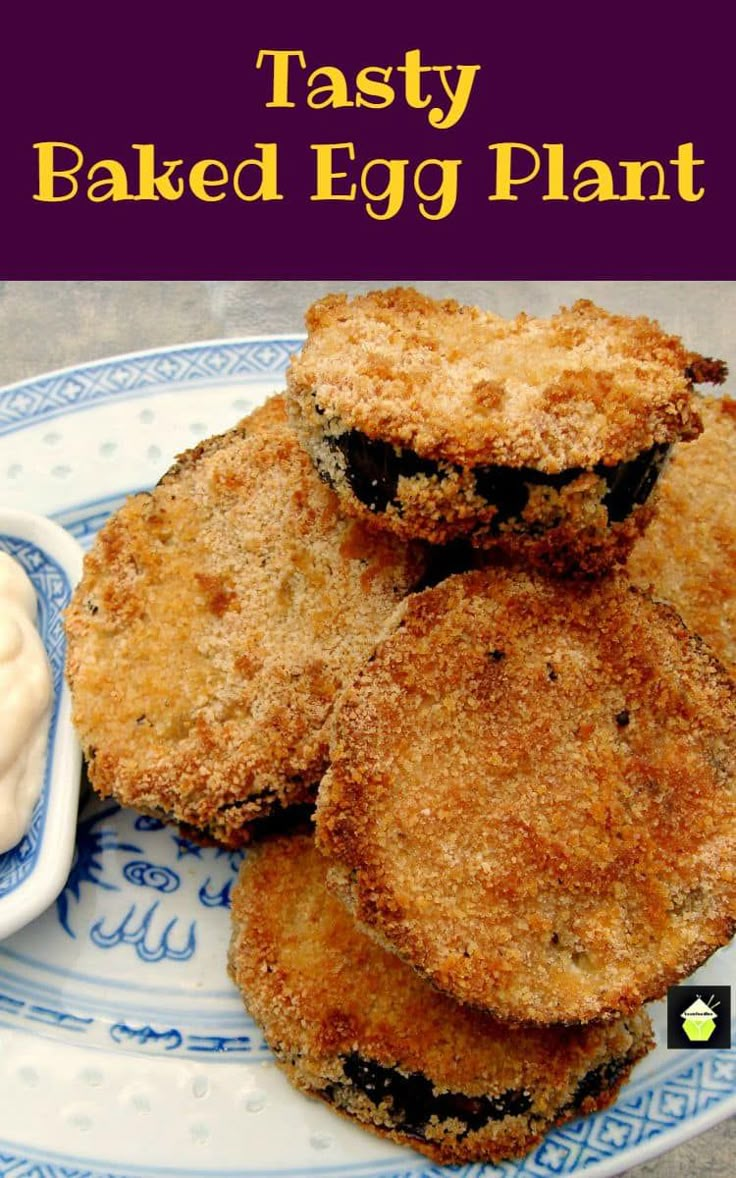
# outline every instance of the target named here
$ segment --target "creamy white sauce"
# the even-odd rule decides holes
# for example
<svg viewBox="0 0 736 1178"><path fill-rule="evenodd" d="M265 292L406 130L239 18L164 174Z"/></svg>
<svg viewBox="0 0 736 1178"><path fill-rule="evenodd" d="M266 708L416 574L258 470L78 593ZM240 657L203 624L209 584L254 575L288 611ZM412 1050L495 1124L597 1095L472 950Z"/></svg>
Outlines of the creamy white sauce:
<svg viewBox="0 0 736 1178"><path fill-rule="evenodd" d="M37 606L35 592L29 579L18 563L5 553L0 552L0 854L18 844L29 825L34 805L42 787L52 687L51 673L44 647L35 623Z"/></svg>

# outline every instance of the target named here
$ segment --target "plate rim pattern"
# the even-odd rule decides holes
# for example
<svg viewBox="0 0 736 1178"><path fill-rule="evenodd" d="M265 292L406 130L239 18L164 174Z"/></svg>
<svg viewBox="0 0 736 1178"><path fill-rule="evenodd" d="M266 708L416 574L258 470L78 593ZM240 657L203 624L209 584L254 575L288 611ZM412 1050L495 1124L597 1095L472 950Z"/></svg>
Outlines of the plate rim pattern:
<svg viewBox="0 0 736 1178"><path fill-rule="evenodd" d="M284 1178L308 1173L316 1177L343 1174L358 1178L441 1178L451 1173L458 1178L501 1178L538 1178L586 1171L596 1178L605 1178L660 1155L736 1112L736 1051L693 1050L683 1054L682 1068L669 1069L665 1078L655 1073L624 1089L615 1106L554 1131L524 1160L493 1167L476 1164L444 1171L418 1156L416 1162L361 1163L276 1170L248 1169L248 1178ZM257 381L282 376L289 356L301 346L304 335L292 333L206 340L121 354L85 364L76 364L30 380L22 380L0 390L0 436L50 418L65 415L112 400L139 397L199 383L226 383L236 380ZM136 1166L118 1167L102 1160L83 1160L31 1147L18 1154L18 1146L0 1139L0 1178L113 1178L185 1178L235 1178L246 1170L206 1170ZM640 1123L635 1142L621 1130L627 1121ZM72 511L61 514L71 532ZM653 1110L657 1098L669 1096L669 1104L663 1101ZM717 1065L724 1065L724 1076L716 1077ZM553 1150L568 1150L564 1159Z"/></svg>

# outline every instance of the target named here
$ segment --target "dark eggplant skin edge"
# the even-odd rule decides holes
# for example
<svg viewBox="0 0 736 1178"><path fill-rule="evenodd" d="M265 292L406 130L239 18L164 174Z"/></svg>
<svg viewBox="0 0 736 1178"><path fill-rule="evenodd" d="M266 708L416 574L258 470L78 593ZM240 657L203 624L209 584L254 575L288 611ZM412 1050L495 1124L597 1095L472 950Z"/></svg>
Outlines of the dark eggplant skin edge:
<svg viewBox="0 0 736 1178"><path fill-rule="evenodd" d="M345 478L356 498L374 514L384 513L389 506L402 510L398 491L399 478L433 477L442 482L447 476L449 468L432 459L422 458L410 449L398 449L389 443L369 438L359 430L352 429L336 435L324 435L330 449L339 451L344 461ZM578 466L555 473L542 472L531 467L511 467L499 465L487 465L471 468L477 495L496 509L491 530L498 532L503 524L519 520L528 502L531 486L546 486L558 491L586 473L586 469ZM596 464L591 472L603 480L606 488L602 501L607 510L610 524L621 522L649 498L671 449L670 444L656 444L629 460L612 465ZM329 474L323 470L321 474L329 480Z"/></svg>

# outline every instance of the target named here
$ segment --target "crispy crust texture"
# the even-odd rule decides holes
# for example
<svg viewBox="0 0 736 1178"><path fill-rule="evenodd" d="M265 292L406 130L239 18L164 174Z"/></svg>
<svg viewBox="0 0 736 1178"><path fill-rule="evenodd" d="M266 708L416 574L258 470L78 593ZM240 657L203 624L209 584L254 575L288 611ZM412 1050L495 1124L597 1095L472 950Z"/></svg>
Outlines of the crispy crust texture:
<svg viewBox="0 0 736 1178"><path fill-rule="evenodd" d="M703 398L700 407L705 432L691 445L678 448L661 480L657 511L648 533L638 542L630 558L629 571L636 582L675 606L689 627L702 636L735 677L736 673L736 400L726 397L719 399Z"/></svg>
<svg viewBox="0 0 736 1178"><path fill-rule="evenodd" d="M396 478L394 496L377 510L370 502L371 486L378 482L365 472L363 482L368 504L359 498L344 455L332 445L320 429L312 429L297 417L295 424L301 440L321 475L337 493L342 509L375 530L385 530L408 541L418 537L437 546L465 537L481 552L500 554L556 575L597 575L625 562L633 546L650 521L657 492L632 508L622 520L612 520L607 502L608 484L600 471L582 471L558 488L533 482L533 472L525 489L526 501L516 517L499 523L503 513L479 493L476 471L440 463L437 474L414 473Z"/></svg>
<svg viewBox="0 0 736 1178"><path fill-rule="evenodd" d="M325 888L325 865L308 834L265 842L248 855L233 895L233 931L229 962L232 977L292 1083L377 1133L416 1148L443 1165L472 1160L494 1161L526 1153L552 1125L609 1104L634 1062L652 1046L651 1029L645 1011L609 1024L576 1028L511 1030L481 1012L464 1007L432 990L410 969L359 930L343 906ZM482 1125L484 1106L494 1114Z"/></svg>
<svg viewBox="0 0 736 1178"><path fill-rule="evenodd" d="M736 684L669 607L656 605L619 575L591 583L550 581L501 568L457 576L405 602L396 631L382 642L343 700L335 719L331 767L321 786L317 812L318 847L334 862L331 881L362 923L439 988L508 1020L523 1023L581 1022L634 1010L689 973L731 937L736 922Z"/></svg>
<svg viewBox="0 0 736 1178"><path fill-rule="evenodd" d="M486 464L533 468L552 473L579 466L610 465L630 459L654 445L697 436L700 426L692 395L692 378L723 379L724 367L689 353L679 338L665 334L655 321L611 314L584 300L546 320L521 315L512 321L451 300L435 301L407 287L348 298L333 294L313 305L307 316L308 339L300 354L292 358L288 373L288 392L292 409L305 434L317 429L329 435L346 428L412 451L422 457L467 467Z"/></svg>
<svg viewBox="0 0 736 1178"><path fill-rule="evenodd" d="M502 529L497 536L485 528L472 535L471 542L478 551L478 563L483 565L485 555L495 560L497 552L522 566L559 576L586 577L602 575L617 566L625 564L634 545L647 528L656 508L656 489L648 501L635 507L625 519L612 523L598 493L587 493L594 476L587 474L561 492L539 497L539 506L532 501L526 513L532 522L528 529ZM556 511L556 521L551 527L535 526L534 515L547 518Z"/></svg>
<svg viewBox="0 0 736 1178"><path fill-rule="evenodd" d="M353 677L390 612L423 572L424 553L338 517L334 496L320 481L287 424L283 399L279 396L230 433L208 440L182 456L153 492L134 496L106 523L85 563L83 577L66 615L67 672L73 696L74 716L95 789L124 803L193 826L228 846L247 841L251 821L311 799L326 764L328 721L336 692Z"/></svg>

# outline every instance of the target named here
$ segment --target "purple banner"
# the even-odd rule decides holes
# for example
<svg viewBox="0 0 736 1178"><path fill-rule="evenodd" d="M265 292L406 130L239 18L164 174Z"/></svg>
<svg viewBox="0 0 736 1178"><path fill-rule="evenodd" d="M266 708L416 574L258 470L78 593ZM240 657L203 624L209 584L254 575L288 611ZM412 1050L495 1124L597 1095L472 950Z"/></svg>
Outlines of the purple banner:
<svg viewBox="0 0 736 1178"><path fill-rule="evenodd" d="M736 259L731 212L736 171L731 131L723 129L729 111L733 15L702 3L681 24L676 9L649 4L511 6L447 6L435 17L423 4L317 7L202 5L195 19L182 6L127 4L15 10L4 53L0 271L1 278L443 278L732 278Z"/></svg>

